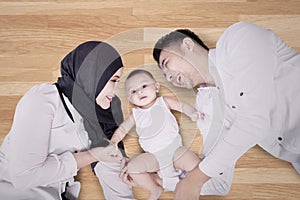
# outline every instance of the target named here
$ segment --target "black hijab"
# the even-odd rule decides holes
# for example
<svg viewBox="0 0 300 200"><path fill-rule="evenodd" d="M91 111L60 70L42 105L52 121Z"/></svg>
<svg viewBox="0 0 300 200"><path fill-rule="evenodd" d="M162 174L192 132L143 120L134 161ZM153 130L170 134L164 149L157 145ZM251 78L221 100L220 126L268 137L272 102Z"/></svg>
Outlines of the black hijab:
<svg viewBox="0 0 300 200"><path fill-rule="evenodd" d="M104 42L90 41L81 44L66 56L61 62L61 77L59 77L56 84L59 90L67 97L74 107L80 114L83 118L84 127L88 133L89 138L92 142L91 147L106 146L108 145L108 139L110 139L120 123L123 121L123 116L121 108L121 103L118 97L114 97L110 107L107 109L102 109L96 102L96 98L114 73L124 65L118 52L111 46ZM119 142L119 147L124 149L123 143Z"/></svg>

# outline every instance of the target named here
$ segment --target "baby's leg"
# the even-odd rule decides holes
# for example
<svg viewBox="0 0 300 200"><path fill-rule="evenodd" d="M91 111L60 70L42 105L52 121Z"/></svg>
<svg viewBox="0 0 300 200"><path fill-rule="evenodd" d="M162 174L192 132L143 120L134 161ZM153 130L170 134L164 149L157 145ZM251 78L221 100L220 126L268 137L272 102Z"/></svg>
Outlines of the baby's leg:
<svg viewBox="0 0 300 200"><path fill-rule="evenodd" d="M187 149L186 147L182 146L177 149L173 157L174 166L177 170L178 169L184 170L188 172L195 168L200 162L201 161L199 157L193 152Z"/></svg>
<svg viewBox="0 0 300 200"><path fill-rule="evenodd" d="M150 193L150 197L149 195L148 200L154 200L158 199L160 195L162 190L161 187L161 180L156 173L159 169L159 165L154 155L153 155L149 153L143 153L131 159L127 166L129 174L134 181L138 185L143 188L149 191Z"/></svg>

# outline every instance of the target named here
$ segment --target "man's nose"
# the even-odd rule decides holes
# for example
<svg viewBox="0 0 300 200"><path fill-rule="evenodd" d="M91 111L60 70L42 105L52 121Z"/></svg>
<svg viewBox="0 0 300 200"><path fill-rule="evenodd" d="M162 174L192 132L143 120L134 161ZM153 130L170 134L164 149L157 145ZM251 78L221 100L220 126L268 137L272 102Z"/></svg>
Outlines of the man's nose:
<svg viewBox="0 0 300 200"><path fill-rule="evenodd" d="M166 74L167 81L172 82L173 76L171 73L167 73L169 74Z"/></svg>

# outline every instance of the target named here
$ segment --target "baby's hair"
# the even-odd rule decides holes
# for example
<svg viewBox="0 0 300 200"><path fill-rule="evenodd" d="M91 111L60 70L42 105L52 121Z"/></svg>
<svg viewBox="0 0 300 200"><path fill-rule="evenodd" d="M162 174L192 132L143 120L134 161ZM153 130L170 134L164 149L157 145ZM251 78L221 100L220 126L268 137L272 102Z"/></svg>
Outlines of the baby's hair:
<svg viewBox="0 0 300 200"><path fill-rule="evenodd" d="M149 77L155 81L154 77L153 76L149 71L141 69L137 69L132 71L131 71L127 77L126 80L127 80L133 76L137 74L145 74L149 76Z"/></svg>

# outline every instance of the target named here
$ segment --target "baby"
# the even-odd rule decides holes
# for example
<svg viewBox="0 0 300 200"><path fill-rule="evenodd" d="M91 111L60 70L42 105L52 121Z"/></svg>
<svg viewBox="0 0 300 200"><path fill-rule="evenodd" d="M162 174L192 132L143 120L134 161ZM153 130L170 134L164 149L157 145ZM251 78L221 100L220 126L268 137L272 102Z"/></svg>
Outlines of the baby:
<svg viewBox="0 0 300 200"><path fill-rule="evenodd" d="M190 117L193 122L203 117L194 107L190 105L169 97L157 96L160 88L160 84L156 82L151 73L144 70L134 70L128 76L125 82L126 92L130 103L135 106L129 116L119 127L115 132L111 140L112 145L117 145L134 126L136 126L136 131L139 138L139 144L145 152L131 159L127 166L128 172L130 176L136 184L151 192L148 200L158 199L161 193L161 186L167 191L174 191L179 179L181 173L190 171L196 167L200 161L199 157L194 153L183 146L177 122L170 110L175 110L183 113Z"/></svg>

